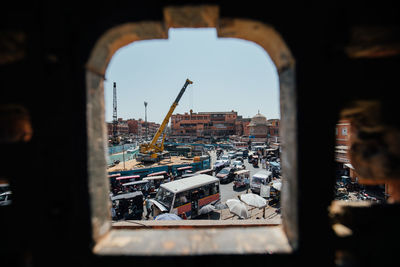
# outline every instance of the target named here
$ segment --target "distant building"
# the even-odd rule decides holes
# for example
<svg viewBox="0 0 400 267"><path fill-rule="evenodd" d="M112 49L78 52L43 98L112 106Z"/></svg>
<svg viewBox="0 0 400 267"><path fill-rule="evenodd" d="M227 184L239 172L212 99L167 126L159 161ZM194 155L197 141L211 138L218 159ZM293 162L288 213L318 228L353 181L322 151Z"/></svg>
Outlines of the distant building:
<svg viewBox="0 0 400 267"><path fill-rule="evenodd" d="M191 110L190 113L180 114L175 114L171 116L171 135L174 137L180 136L201 137L226 137L235 134L236 129L235 125L237 117L237 112L233 111L229 112L203 112L193 113Z"/></svg>
<svg viewBox="0 0 400 267"><path fill-rule="evenodd" d="M124 135L129 133L129 127L127 121L122 120L122 118L118 118L117 125L117 135ZM108 135L111 136L113 135L113 122L108 122L107 125Z"/></svg>
<svg viewBox="0 0 400 267"><path fill-rule="evenodd" d="M133 119L124 120L120 118L119 117L117 127L117 131L118 135L122 135L133 134L141 137L145 137L146 133L146 122L145 122L141 119L137 120ZM154 136L160 126L160 124L153 122L147 122L148 128L148 137L151 138ZM111 136L112 134L112 129L113 125L112 121L107 123L108 135Z"/></svg>
<svg viewBox="0 0 400 267"><path fill-rule="evenodd" d="M249 136L250 134L250 129L248 125L250 124L251 120L250 118L242 118L242 116L238 116L238 117L235 123L235 135L240 136Z"/></svg>
<svg viewBox="0 0 400 267"><path fill-rule="evenodd" d="M336 123L335 134L336 139L335 156L335 160L340 163L350 163L350 158L348 154L348 152L350 145L350 135L351 133L350 128L351 126L350 121L346 120L339 120L337 124Z"/></svg>
<svg viewBox="0 0 400 267"><path fill-rule="evenodd" d="M280 124L280 120L278 119L269 119L271 120L267 120L268 126L268 138L270 142L280 143L280 134L279 130Z"/></svg>
<svg viewBox="0 0 400 267"><path fill-rule="evenodd" d="M250 136L252 136L256 138L267 138L268 134L268 125L267 118L263 115L258 112L254 117L253 116L249 125L248 125L250 129Z"/></svg>
<svg viewBox="0 0 400 267"><path fill-rule="evenodd" d="M351 163L349 152L351 145L351 124L349 120L339 120L336 125L335 132L336 141L335 150L336 172L336 177L345 176L349 176L353 182L357 180L358 175L355 170Z"/></svg>
<svg viewBox="0 0 400 267"><path fill-rule="evenodd" d="M127 121L128 125L128 129L130 134L139 135L138 126L138 120L132 119L128 119Z"/></svg>
<svg viewBox="0 0 400 267"><path fill-rule="evenodd" d="M254 134L258 137L266 138L270 130L270 136L274 137L273 142L278 142L279 138L279 119L269 120L272 122L267 122L266 117L258 113L253 119L248 118L244 118L235 111L227 112L203 112L193 113L191 110L190 113L178 114L171 115L171 131L170 138L184 140L193 140L197 138L207 139L218 138L227 138L231 136L242 137L246 137L248 142L248 137ZM272 129L269 129L269 125L271 125Z"/></svg>

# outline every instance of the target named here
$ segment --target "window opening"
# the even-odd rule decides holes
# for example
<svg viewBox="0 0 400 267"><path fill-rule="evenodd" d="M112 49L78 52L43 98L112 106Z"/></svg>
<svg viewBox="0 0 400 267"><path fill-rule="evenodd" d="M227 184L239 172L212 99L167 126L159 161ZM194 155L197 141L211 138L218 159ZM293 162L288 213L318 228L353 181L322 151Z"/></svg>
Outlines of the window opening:
<svg viewBox="0 0 400 267"><path fill-rule="evenodd" d="M249 193L260 194L260 178L254 177L251 183L244 183L235 173L244 168L249 170L249 176L253 177L259 170L274 171L271 180L281 181L279 149L280 145L279 130L280 113L279 108L279 83L276 69L270 58L260 47L247 41L236 39L218 39L216 29L169 29L169 40L139 41L118 50L112 59L106 73L105 90L106 116L108 135L109 165L107 169L109 176L122 175L111 183L111 195L120 195L135 192L142 192L143 198L151 200L151 215L147 216L148 210L135 206L143 212L143 220L156 220L158 214L172 212L184 219L213 219L226 220L243 219L224 204L229 199L237 199L240 195ZM208 169L208 174L220 180L221 194L205 195L204 185L177 194L163 186L175 180L186 179ZM152 161L144 157L140 147L149 142L162 125L163 119L169 115L170 121L165 139L159 138L158 143L165 141L164 152L168 153L167 157ZM281 218L279 194L262 196L271 202L267 208L269 216L264 220ZM163 176L143 186L139 186L139 182L155 172L163 172ZM134 202L127 200L115 199L112 206L118 212L125 200L133 208ZM170 115L169 106L178 92L181 98ZM191 165L191 170L184 172L179 170L182 164ZM188 202L180 203L179 197L187 192ZM190 77L192 81L184 83L184 87L179 93L179 88L186 77ZM263 180L262 186L272 187L272 181ZM217 160L223 160L225 168L219 168ZM204 126L203 114L211 115ZM113 222L124 220L124 217L114 217ZM247 219L261 219L250 214ZM198 111L192 111L193 104L197 105ZM197 100L193 103L191 95L195 94ZM255 210L252 206L246 205L247 210ZM264 110L268 116L261 114L259 110ZM183 146L187 146L185 151L179 150ZM177 123L178 116L184 119ZM243 143L241 147L234 144ZM207 204L211 205L207 211ZM131 207L130 212L135 213Z"/></svg>
<svg viewBox="0 0 400 267"><path fill-rule="evenodd" d="M104 80L105 75L98 75L106 72L107 66L112 56L118 48L134 41L149 39L166 39L164 28L160 23L148 23L134 23L120 26L112 29L99 40L94 49L87 65L88 97L88 142L89 157L88 159L89 187L92 200L92 214L93 238L98 241L103 236L109 233L112 225L109 220L111 216L109 195L109 183L112 178L107 176L103 180L104 174L103 169L98 166L107 166L106 152L103 159L100 155L107 145L106 130L104 126ZM242 39L248 39L260 44L268 52L273 51L271 58L277 67L277 72L279 76L280 100L285 100L280 109L283 115L280 122L274 124L283 128L278 130L283 140L287 140L282 146L282 150L287 146L293 148L284 157L282 169L285 169L285 160L290 163L291 168L286 168L288 181L282 184L287 184L286 191L291 192L281 195L286 208L282 214L287 219L283 221L283 229L292 246L296 248L297 240L297 216L296 205L290 205L296 202L297 195L296 182L297 177L296 150L297 144L295 119L293 115L296 110L293 82L294 78L294 62L284 43L274 30L257 22L236 20L226 24L220 19L221 25L217 27L219 37L232 37ZM132 32L132 28L141 29L143 26L153 33L148 36L130 36L122 41L118 40L118 36L123 36L124 32ZM236 24L255 29L262 29L266 35L255 33L251 36L244 37L243 27L236 31L231 31L229 27L235 27ZM209 112L200 113L204 119L211 119L210 123L201 125L220 127L222 111L213 118ZM198 169L188 170L184 169L190 164L186 164L176 169L176 173L180 172L182 176L190 177ZM189 197L196 198L205 193L202 187L190 192ZM194 115L192 111L180 115L175 121L184 120ZM229 136L227 129L218 129L216 133L223 136ZM182 146L180 151L188 153L184 157L192 156L193 152ZM155 179L151 179L144 184L156 187ZM231 120L239 115L233 111L225 111L232 115ZM263 117L259 110L256 116L256 121ZM254 138L258 131L254 131L253 136L247 135L247 139ZM119 31L120 35L113 35L112 31ZM146 131L151 123L145 122ZM234 126L233 121L228 121L229 126ZM101 249L102 244L98 245L95 251ZM213 190L221 194L221 188ZM277 132L277 128L266 135ZM195 208L200 202L192 204ZM171 21L166 20L169 28ZM137 181L129 180L130 184ZM204 135L212 133L205 131ZM151 175L147 173L146 179ZM275 138L276 143L280 138ZM113 41L116 45L110 45ZM139 173L141 179L143 173ZM285 185L281 189L285 191ZM275 150L280 153L281 149ZM154 78L155 82L159 81Z"/></svg>
<svg viewBox="0 0 400 267"><path fill-rule="evenodd" d="M398 203L400 198L398 183L394 178L397 174L396 163L397 159L393 154L397 143L388 136L398 136L398 129L392 126L384 116L385 111L381 101L373 98L368 100L357 100L349 101L340 112L340 118L336 125L335 159L336 163L333 200L330 207L330 214L332 227L337 237L351 244L353 239L362 236L367 239L375 233L369 230L379 224L385 216L392 217L391 204ZM365 247L360 248L357 244L357 249L351 246L339 246L336 252L336 262L344 261L357 250L364 251ZM376 226L377 230L383 226Z"/></svg>
<svg viewBox="0 0 400 267"><path fill-rule="evenodd" d="M335 159L336 163L335 184L335 200L342 200L350 204L362 203L366 204L379 203L385 203L389 196L387 183L383 177L377 179L374 172L369 166L366 170L365 165L371 158L377 158L382 157L383 148L377 148L379 141L378 139L384 126L379 126L379 121L373 116L379 116L379 112L378 104L371 101L357 101L342 110L340 119L336 125L336 130ZM375 168L382 168L382 166L378 166L380 161L375 161Z"/></svg>

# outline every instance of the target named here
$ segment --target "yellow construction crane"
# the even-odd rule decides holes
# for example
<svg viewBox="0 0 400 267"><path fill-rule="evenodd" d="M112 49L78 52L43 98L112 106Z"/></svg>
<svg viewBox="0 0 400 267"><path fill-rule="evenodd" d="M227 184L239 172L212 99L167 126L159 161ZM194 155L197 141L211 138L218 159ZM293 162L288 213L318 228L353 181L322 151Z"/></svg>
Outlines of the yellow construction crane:
<svg viewBox="0 0 400 267"><path fill-rule="evenodd" d="M148 162L155 162L159 161L164 150L164 142L166 134L164 133L161 143L159 145L157 142L159 138L164 131L168 123L171 116L179 102L188 85L194 83L188 79L187 79L175 100L172 104L168 112L159 128L150 143L142 144L140 146L140 152L137 157L137 161Z"/></svg>

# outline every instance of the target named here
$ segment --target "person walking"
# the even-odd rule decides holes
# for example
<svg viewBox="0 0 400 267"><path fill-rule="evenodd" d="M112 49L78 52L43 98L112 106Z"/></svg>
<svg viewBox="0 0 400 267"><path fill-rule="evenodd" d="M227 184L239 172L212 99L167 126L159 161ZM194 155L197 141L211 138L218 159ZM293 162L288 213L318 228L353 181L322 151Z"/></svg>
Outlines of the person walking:
<svg viewBox="0 0 400 267"><path fill-rule="evenodd" d="M148 220L152 212L152 204L150 200L150 196L148 195L146 198L145 202L146 210L146 219Z"/></svg>
<svg viewBox="0 0 400 267"><path fill-rule="evenodd" d="M246 188L246 192L247 194L249 190L249 186L250 182L248 177L245 177L244 180Z"/></svg>

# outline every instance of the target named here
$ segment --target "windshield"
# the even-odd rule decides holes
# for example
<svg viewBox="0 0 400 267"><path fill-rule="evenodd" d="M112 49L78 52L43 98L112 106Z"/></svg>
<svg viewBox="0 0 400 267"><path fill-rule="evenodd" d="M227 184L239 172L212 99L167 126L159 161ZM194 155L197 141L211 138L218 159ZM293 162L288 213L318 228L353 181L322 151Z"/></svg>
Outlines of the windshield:
<svg viewBox="0 0 400 267"><path fill-rule="evenodd" d="M227 156L222 156L221 159L224 160L229 160L229 157Z"/></svg>
<svg viewBox="0 0 400 267"><path fill-rule="evenodd" d="M169 210L172 204L174 194L171 192L161 187L160 187L156 195L155 200L156 200L162 204Z"/></svg>
<svg viewBox="0 0 400 267"><path fill-rule="evenodd" d="M227 169L222 169L220 172L220 174L226 174L230 171Z"/></svg>
<svg viewBox="0 0 400 267"><path fill-rule="evenodd" d="M265 184L265 181L267 180L260 178L253 178L252 181L252 183L257 184Z"/></svg>
<svg viewBox="0 0 400 267"><path fill-rule="evenodd" d="M242 165L242 162L240 161L236 161L232 164L237 165Z"/></svg>

